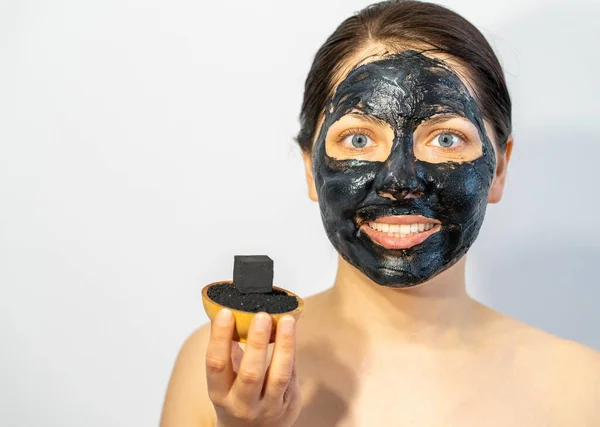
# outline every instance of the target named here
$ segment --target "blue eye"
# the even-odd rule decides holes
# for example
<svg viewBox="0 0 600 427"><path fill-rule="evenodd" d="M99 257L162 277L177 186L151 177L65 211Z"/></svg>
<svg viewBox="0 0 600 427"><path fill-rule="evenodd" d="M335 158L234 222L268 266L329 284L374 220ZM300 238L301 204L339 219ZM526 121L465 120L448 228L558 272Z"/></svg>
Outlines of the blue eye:
<svg viewBox="0 0 600 427"><path fill-rule="evenodd" d="M435 136L432 141L432 145L437 146L444 148L452 148L458 145L462 142L461 138L454 134L450 133L442 133Z"/></svg>
<svg viewBox="0 0 600 427"><path fill-rule="evenodd" d="M360 134L356 134L350 135L343 140L344 144L349 145L357 149L363 148L369 145L373 145L373 141L367 135L358 133Z"/></svg>

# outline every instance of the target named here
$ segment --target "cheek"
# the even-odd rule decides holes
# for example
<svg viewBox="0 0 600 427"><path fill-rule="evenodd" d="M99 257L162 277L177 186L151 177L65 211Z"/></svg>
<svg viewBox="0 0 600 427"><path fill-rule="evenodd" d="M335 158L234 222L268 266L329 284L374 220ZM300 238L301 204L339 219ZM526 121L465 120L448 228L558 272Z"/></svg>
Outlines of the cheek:
<svg viewBox="0 0 600 427"><path fill-rule="evenodd" d="M351 210L366 197L368 193L373 187L372 182L374 181L379 165L378 163L352 160L336 160L325 155L315 162L315 179L320 202L322 202L322 209L333 210L338 211L347 209Z"/></svg>
<svg viewBox="0 0 600 427"><path fill-rule="evenodd" d="M493 175L485 165L480 162L473 164L443 164L422 166L426 171L427 179L430 188L428 193L431 202L435 204L441 215L452 222L477 214L481 209L482 204L486 202Z"/></svg>
<svg viewBox="0 0 600 427"><path fill-rule="evenodd" d="M319 187L319 202L320 208L327 222L354 221L357 207L360 203L367 195L369 186L369 177L359 174L346 173L342 174L330 173L322 177L322 181Z"/></svg>
<svg viewBox="0 0 600 427"><path fill-rule="evenodd" d="M321 190L325 199L327 200L344 204L352 204L352 201L359 200L365 197L370 182L372 178L359 173L346 173L342 174L330 173L325 176Z"/></svg>

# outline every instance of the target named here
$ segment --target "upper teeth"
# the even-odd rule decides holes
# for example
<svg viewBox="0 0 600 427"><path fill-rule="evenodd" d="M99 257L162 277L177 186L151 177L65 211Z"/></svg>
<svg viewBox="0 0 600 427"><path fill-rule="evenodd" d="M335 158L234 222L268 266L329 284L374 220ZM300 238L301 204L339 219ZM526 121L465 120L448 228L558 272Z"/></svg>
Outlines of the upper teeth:
<svg viewBox="0 0 600 427"><path fill-rule="evenodd" d="M392 236L398 234L396 237L403 237L410 234L420 232L427 231L433 228L436 224L430 223L399 224L392 224L373 222L369 222L368 225L372 228L379 231L387 233Z"/></svg>

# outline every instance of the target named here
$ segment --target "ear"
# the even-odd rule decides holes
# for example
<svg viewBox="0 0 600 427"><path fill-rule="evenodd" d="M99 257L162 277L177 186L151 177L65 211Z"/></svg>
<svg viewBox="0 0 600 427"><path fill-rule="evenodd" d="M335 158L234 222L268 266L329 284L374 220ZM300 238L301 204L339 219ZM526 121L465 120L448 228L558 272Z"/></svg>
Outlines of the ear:
<svg viewBox="0 0 600 427"><path fill-rule="evenodd" d="M317 193L313 175L312 164L312 156L310 152L303 151L302 154L305 167L305 172L308 189L308 195L310 199L314 201L318 201Z"/></svg>
<svg viewBox="0 0 600 427"><path fill-rule="evenodd" d="M501 200L506 180L507 167L511 157L514 141L512 135L510 135L507 140L504 153L498 157L495 175L489 191L488 200L489 203L497 203Z"/></svg>

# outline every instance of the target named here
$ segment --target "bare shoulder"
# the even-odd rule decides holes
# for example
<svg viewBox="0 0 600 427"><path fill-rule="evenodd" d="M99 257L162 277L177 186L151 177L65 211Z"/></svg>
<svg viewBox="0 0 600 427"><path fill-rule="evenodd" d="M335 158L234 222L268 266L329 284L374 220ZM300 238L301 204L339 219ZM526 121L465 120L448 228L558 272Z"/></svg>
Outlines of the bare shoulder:
<svg viewBox="0 0 600 427"><path fill-rule="evenodd" d="M551 353L546 357L556 370L557 376L563 381L557 386L564 389L570 388L570 394L578 401L583 401L585 398L577 394L582 393L591 398L590 402L596 406L600 405L600 352L582 344L566 339L561 338L548 334L544 334L539 350L540 353L546 350Z"/></svg>
<svg viewBox="0 0 600 427"><path fill-rule="evenodd" d="M546 366L550 365L571 376L577 371L581 371L598 374L600 371L600 352L587 346L571 340L562 338L516 320L508 318L507 323L514 325L509 329L514 334L515 342L522 353L527 359L536 359L542 362L542 366ZM596 379L600 379L586 374L585 379L591 378Z"/></svg>
<svg viewBox="0 0 600 427"><path fill-rule="evenodd" d="M582 344L556 336L511 318L505 317L498 323L506 332L506 337L513 335L507 342L511 343L515 351L513 360L516 374L521 376L523 380L536 385L537 396L556 408L560 407L572 412L578 411L585 423L579 425L600 425L600 352Z"/></svg>
<svg viewBox="0 0 600 427"><path fill-rule="evenodd" d="M212 427L216 422L216 416L213 405L209 398L206 379L205 360L207 347L210 336L210 323L199 328L190 335L181 347L170 379L164 403L160 427L192 427Z"/></svg>

